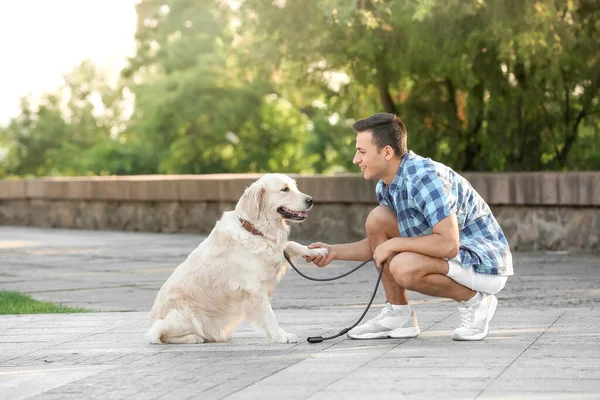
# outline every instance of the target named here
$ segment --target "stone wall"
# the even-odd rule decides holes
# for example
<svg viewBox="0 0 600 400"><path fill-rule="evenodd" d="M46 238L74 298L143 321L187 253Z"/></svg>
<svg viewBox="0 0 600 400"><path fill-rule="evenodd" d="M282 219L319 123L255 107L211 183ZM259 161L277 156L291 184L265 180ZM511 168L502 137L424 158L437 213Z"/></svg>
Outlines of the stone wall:
<svg viewBox="0 0 600 400"><path fill-rule="evenodd" d="M231 210L244 189L260 175L227 175L98 177L53 178L13 181L0 181L0 225L16 225L63 228L163 232L185 232L208 233L223 211ZM463 174L489 203L514 250L559 250L600 251L600 172L583 173L503 173L497 174L467 173ZM295 176L302 191L313 196L316 205L305 223L293 225L292 236L297 239L327 241L333 243L358 240L364 237L364 222L369 212L375 205L374 182L365 180L358 174L331 176Z"/></svg>

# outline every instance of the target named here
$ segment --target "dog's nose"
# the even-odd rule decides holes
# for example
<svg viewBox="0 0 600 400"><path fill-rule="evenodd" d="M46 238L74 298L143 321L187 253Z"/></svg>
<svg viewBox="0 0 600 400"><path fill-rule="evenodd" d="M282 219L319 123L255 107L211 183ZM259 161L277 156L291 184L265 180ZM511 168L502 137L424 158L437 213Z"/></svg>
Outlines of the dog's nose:
<svg viewBox="0 0 600 400"><path fill-rule="evenodd" d="M312 197L308 197L306 200L306 204L309 206L312 206L313 202Z"/></svg>

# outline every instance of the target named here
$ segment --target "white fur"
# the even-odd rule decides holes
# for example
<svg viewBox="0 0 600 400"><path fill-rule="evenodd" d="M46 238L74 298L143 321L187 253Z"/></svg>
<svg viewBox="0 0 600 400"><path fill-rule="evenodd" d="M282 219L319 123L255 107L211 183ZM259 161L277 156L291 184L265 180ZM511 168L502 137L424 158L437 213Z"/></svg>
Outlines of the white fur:
<svg viewBox="0 0 600 400"><path fill-rule="evenodd" d="M294 180L283 174L266 174L248 188L238 202L234 211L225 212L210 234L171 275L159 291L151 312L152 326L147 335L150 343L196 343L226 341L230 339L235 328L245 319L264 330L268 339L275 342L286 343L297 342L297 337L284 331L279 325L269 302L273 288L286 271L284 249L290 256L327 255L326 249L310 249L297 243L287 241L290 227L276 209L282 206L295 211L307 211L311 207L305 201L310 197L298 191ZM239 217L251 222L264 236L255 235L242 228ZM281 191L287 186L289 191Z"/></svg>

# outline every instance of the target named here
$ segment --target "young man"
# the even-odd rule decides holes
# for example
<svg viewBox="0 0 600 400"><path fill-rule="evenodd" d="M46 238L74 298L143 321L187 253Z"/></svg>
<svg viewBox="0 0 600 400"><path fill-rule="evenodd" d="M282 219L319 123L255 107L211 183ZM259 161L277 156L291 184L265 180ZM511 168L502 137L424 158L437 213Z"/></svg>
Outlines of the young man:
<svg viewBox="0 0 600 400"><path fill-rule="evenodd" d="M480 340L486 337L497 306L496 294L504 287L508 276L513 274L512 257L506 238L488 206L467 180L445 165L417 155L407 149L406 129L401 120L392 114L380 113L356 122L353 127L357 133L354 163L360 167L365 179L377 179L376 193L380 205L370 212L366 222L367 238L355 243L331 245L318 242L311 244L310 248L326 247L329 251L327 256L308 257L307 261L323 267L335 260L365 260L373 256L378 269L385 263L382 281L387 299L386 305L378 316L348 332L348 338L359 339L416 337L420 332L415 311L410 308L406 294L407 289L434 296L457 300L462 324L452 335L453 340Z"/></svg>

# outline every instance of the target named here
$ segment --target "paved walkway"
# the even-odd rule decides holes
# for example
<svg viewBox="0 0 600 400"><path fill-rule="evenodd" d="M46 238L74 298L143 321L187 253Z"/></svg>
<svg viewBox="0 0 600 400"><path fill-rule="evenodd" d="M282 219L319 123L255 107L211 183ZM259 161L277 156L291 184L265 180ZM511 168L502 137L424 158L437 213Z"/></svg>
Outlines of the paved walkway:
<svg viewBox="0 0 600 400"><path fill-rule="evenodd" d="M407 398L478 399L517 398L563 399L600 398L600 256L558 253L515 254L516 273L499 297L500 305L487 340L473 343L453 342L449 336L459 319L453 302L410 293L423 332L417 339L358 341L342 338L318 344L265 344L260 334L244 324L229 343L196 345L147 345L144 335L148 327L148 313L158 289L176 265L202 240L202 236L88 231L48 230L0 226L0 290L20 290L36 298L103 311L89 314L0 316L0 399L138 398L200 399L403 399ZM278 287L272 304L283 328L301 337L337 332L358 317L376 279L374 268L366 268L344 280L328 283L309 283L290 271ZM304 271L315 275L337 274L353 263L337 263L321 271L300 261ZM377 312L385 300L380 292L371 315Z"/></svg>

